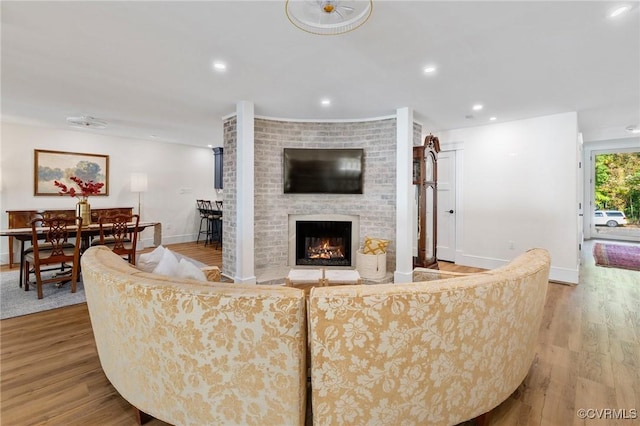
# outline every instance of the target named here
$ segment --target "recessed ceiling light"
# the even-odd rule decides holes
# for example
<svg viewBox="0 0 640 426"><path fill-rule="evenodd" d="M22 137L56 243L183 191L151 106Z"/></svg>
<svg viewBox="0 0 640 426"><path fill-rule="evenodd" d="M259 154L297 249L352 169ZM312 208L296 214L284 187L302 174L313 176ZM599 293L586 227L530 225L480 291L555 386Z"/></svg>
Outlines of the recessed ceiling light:
<svg viewBox="0 0 640 426"><path fill-rule="evenodd" d="M628 126L625 130L633 134L640 134L640 127L638 126Z"/></svg>
<svg viewBox="0 0 640 426"><path fill-rule="evenodd" d="M494 121L497 120L497 117L494 116L489 118L490 121Z"/></svg>
<svg viewBox="0 0 640 426"><path fill-rule="evenodd" d="M208 144L207 147L212 148L213 148L213 145L212 144Z"/></svg>
<svg viewBox="0 0 640 426"><path fill-rule="evenodd" d="M426 74L434 73L436 71L436 67L434 66L428 66L423 69L423 72Z"/></svg>
<svg viewBox="0 0 640 426"><path fill-rule="evenodd" d="M322 99L321 102L322 105L325 106L329 106L331 103L330 99Z"/></svg>
<svg viewBox="0 0 640 426"><path fill-rule="evenodd" d="M474 104L472 108L474 111L478 111L483 109L483 105L479 104Z"/></svg>
<svg viewBox="0 0 640 426"><path fill-rule="evenodd" d="M217 71L224 71L228 68L227 67L226 63L219 61L215 61L213 64L213 69Z"/></svg>
<svg viewBox="0 0 640 426"><path fill-rule="evenodd" d="M629 11L632 8L628 5L624 5L618 7L614 9L610 12L609 17L614 18L619 16Z"/></svg>

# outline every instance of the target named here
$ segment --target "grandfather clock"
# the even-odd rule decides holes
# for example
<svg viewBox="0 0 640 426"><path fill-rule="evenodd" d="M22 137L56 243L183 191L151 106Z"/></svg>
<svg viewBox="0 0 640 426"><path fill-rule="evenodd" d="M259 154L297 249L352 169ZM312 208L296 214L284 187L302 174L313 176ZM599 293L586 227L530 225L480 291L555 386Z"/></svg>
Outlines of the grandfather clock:
<svg viewBox="0 0 640 426"><path fill-rule="evenodd" d="M415 190L415 194L417 213L417 253L413 262L414 267L438 268L436 255L437 229L437 155L440 150L439 139L430 134L425 139L423 146L413 147L413 183Z"/></svg>

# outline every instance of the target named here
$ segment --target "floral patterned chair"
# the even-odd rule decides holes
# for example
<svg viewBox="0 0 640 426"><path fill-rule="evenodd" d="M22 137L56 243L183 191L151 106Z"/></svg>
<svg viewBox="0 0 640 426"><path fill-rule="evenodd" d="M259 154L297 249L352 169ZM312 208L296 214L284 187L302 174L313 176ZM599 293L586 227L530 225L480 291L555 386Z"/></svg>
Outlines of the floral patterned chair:
<svg viewBox="0 0 640 426"><path fill-rule="evenodd" d="M135 407L140 421L149 415L174 425L234 424L239 425L303 425L305 420L307 372L306 367L306 339L305 298L303 290L278 286L254 286L229 283L206 283L186 278L177 278L139 271L103 245L87 249L81 259L83 280L100 362L107 377L120 394Z"/></svg>
<svg viewBox="0 0 640 426"><path fill-rule="evenodd" d="M475 418L488 412L509 397L526 377L534 358L547 290L550 264L549 254L544 249L533 249L521 255L504 267L482 273L454 276L439 274L442 279L403 284L387 284L362 286L317 287L312 289L308 305L313 417L313 425L353 424L398 425L453 425Z"/></svg>

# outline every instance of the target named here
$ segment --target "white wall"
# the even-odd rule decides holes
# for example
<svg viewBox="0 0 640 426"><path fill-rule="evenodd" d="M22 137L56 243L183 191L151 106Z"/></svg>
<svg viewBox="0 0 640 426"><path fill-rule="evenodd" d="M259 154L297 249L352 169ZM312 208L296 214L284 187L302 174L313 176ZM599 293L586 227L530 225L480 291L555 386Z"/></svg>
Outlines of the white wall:
<svg viewBox="0 0 640 426"><path fill-rule="evenodd" d="M457 174L463 179L457 185L460 193L457 219L461 224L456 263L485 268L498 267L530 248L541 247L549 250L552 260L551 279L566 282L577 282L579 257L577 232L577 164L576 160L578 133L576 112L443 132L438 134L441 144L456 144L464 147L464 162L462 172Z"/></svg>
<svg viewBox="0 0 640 426"><path fill-rule="evenodd" d="M0 150L1 180L2 184L0 228L7 229L7 210L58 208L75 208L76 200L66 196L34 196L34 149L92 153L109 155L109 196L89 198L92 208L111 207L133 207L137 212L138 196L130 191L130 176L132 172L145 172L148 176L148 191L142 194L142 220L162 222L163 244L191 241L196 240L199 221L195 200L199 198L213 200L222 198L213 187L214 156L211 149L190 146L91 134L84 131L64 130L2 123ZM8 239L4 236L0 240L0 262L8 263ZM142 240L147 247L153 244L153 229L142 232Z"/></svg>

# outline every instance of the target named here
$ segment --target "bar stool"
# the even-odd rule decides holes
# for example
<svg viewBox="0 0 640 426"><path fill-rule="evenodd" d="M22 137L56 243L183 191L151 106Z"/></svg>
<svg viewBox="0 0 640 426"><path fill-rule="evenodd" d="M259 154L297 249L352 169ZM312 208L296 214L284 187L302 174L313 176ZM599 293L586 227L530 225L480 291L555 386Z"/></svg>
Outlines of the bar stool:
<svg viewBox="0 0 640 426"><path fill-rule="evenodd" d="M200 235L205 234L205 245L206 245L210 232L210 228L209 213L211 209L211 205L210 201L202 200L196 200L198 209L200 216L200 222L197 240L196 243L200 242L199 241ZM203 231L203 222L206 228Z"/></svg>

